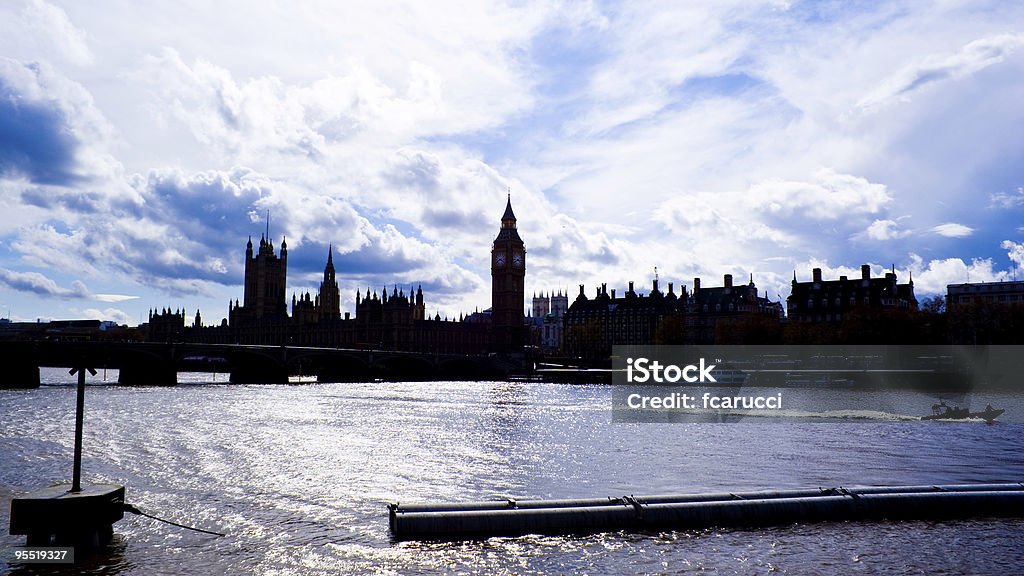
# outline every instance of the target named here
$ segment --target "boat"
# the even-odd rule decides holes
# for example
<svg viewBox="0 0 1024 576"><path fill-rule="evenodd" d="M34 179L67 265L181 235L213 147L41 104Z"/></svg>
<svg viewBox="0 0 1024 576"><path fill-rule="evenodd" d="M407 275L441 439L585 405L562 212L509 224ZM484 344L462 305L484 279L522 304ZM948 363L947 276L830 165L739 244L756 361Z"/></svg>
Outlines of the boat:
<svg viewBox="0 0 1024 576"><path fill-rule="evenodd" d="M967 408L962 408L958 406L949 406L943 400L932 406L932 414L921 417L921 420L960 420L974 418L985 420L988 424L994 422L996 418L1004 413L1005 409L994 409L990 404L986 406L984 411L976 412L972 412Z"/></svg>

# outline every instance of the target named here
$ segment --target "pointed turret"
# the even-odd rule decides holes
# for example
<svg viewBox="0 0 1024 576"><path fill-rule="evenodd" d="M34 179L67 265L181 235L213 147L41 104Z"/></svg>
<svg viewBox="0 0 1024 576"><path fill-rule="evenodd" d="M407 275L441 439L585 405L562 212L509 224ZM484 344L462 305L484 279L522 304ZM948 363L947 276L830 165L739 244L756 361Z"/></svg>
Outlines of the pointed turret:
<svg viewBox="0 0 1024 576"><path fill-rule="evenodd" d="M515 228L516 218L512 209L510 200L511 194L508 194L506 209L502 217L502 227L508 227Z"/></svg>

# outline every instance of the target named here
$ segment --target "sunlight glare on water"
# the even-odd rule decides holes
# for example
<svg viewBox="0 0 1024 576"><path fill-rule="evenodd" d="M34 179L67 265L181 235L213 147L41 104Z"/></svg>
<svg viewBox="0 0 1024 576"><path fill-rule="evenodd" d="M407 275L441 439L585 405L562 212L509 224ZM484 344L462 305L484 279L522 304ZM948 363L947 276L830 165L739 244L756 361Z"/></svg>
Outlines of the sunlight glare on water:
<svg viewBox="0 0 1024 576"><path fill-rule="evenodd" d="M1019 481L1024 475L1020 424L928 423L858 417L847 422L764 422L762 418L738 423L612 424L608 387L506 382L432 382L245 386L184 384L170 388L131 388L109 385L88 386L83 477L127 485L127 500L153 515L228 534L224 539L186 531L133 515L116 524L116 542L102 555L66 573L99 574L206 573L229 574L430 574L444 571L495 574L585 573L589 574L721 572L745 574L782 573L919 573L940 567L952 573L1005 573L1015 571L1024 548L1024 523L1017 520L978 520L950 523L837 523L750 530L714 530L644 534L614 533L585 536L498 538L450 543L392 542L387 527L387 502L461 501L500 498L569 498L775 488ZM7 525L10 498L70 477L75 387L53 374L41 389L0 392L0 523ZM866 403L889 404L882 413L913 413L880 396ZM3 536L5 547L22 544L20 537ZM967 557L985 558L984 564L965 564ZM906 402L927 407L924 396ZM996 399L1008 405L1020 398Z"/></svg>

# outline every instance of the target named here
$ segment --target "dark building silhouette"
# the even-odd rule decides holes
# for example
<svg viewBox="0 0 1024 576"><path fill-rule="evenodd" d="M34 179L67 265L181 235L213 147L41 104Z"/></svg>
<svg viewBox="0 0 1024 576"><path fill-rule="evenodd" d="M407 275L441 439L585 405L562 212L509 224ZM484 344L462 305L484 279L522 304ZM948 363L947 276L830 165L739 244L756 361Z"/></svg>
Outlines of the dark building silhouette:
<svg viewBox="0 0 1024 576"><path fill-rule="evenodd" d="M403 289L394 284L391 289L356 291L355 316L340 312L340 292L333 260L333 248L329 247L323 278L317 293L293 294L291 312L289 316L285 298L287 271L287 244L282 240L280 256L276 255L270 238L261 237L259 251L254 254L251 238L246 246L243 302L230 302L228 318L218 326L204 327L198 310L193 326L186 328L184 311L163 310L149 313L148 338L153 341L188 341L218 343L350 347L421 352L480 354L493 350L512 353L521 351L525 342L526 329L524 313L525 247L517 231L509 197L499 232L491 251L492 283L492 310L456 318L427 317L422 287Z"/></svg>
<svg viewBox="0 0 1024 576"><path fill-rule="evenodd" d="M611 354L613 345L633 345L719 343L743 340L755 329L766 325L768 329L777 331L782 320L782 304L758 296L752 277L748 285L734 286L731 275L726 274L723 287L702 287L700 278L695 278L693 291L688 293L684 286L676 295L673 283L669 283L667 292L661 292L658 279L654 280L649 295L638 294L630 281L627 291L619 298L613 288L609 294L606 284L596 287L594 298L587 298L582 284L578 296L566 313L564 324L564 350L569 356L591 359L604 359Z"/></svg>
<svg viewBox="0 0 1024 576"><path fill-rule="evenodd" d="M838 324L846 320L851 312L917 310L918 306L912 278L905 284L898 284L895 269L881 277L871 278L870 265L861 266L861 277L854 280L842 275L838 280L823 280L820 267L813 269L811 282L798 282L795 271L790 295L787 301L787 310L790 323Z"/></svg>
<svg viewBox="0 0 1024 576"><path fill-rule="evenodd" d="M251 237L247 243L245 264L244 287L244 296L242 306L234 309L232 323L266 319L279 319L287 316L285 295L287 271L287 240L282 240L280 256L275 254L272 242L269 238L261 236L258 254L254 255Z"/></svg>
<svg viewBox="0 0 1024 576"><path fill-rule="evenodd" d="M329 250L328 257L319 291L318 298L320 302L319 319L328 320L336 320L340 318L340 294L339 287L336 280L333 259L333 247L329 245Z"/></svg>
<svg viewBox="0 0 1024 576"><path fill-rule="evenodd" d="M185 314L183 310L170 310L166 309L158 311L150 311L148 322L148 338L150 341L163 342L170 342L181 341L184 337L185 324L184 323Z"/></svg>
<svg viewBox="0 0 1024 576"><path fill-rule="evenodd" d="M524 244L517 231L517 221L512 209L510 195L501 222L501 228L493 243L491 253L492 299L492 310L491 314L493 346L496 351L505 352L521 350L526 342L526 326L523 312L525 297L526 252Z"/></svg>
<svg viewBox="0 0 1024 576"><path fill-rule="evenodd" d="M770 301L766 292L763 297L758 296L752 273L747 284L734 285L732 274L724 274L722 287L704 287L699 277L694 279L692 291L685 300L686 312L686 343L710 344L769 343L774 340L784 318L782 303Z"/></svg>
<svg viewBox="0 0 1024 576"><path fill-rule="evenodd" d="M947 285L946 313L950 338L953 343L964 344L1018 344L1024 331L1024 282L1018 281L966 283Z"/></svg>
<svg viewBox="0 0 1024 576"><path fill-rule="evenodd" d="M340 294L333 262L333 248L330 246L321 284L317 295L311 295L308 291L304 294L297 296L293 293L292 300L292 320L304 325L327 321L338 320L340 316Z"/></svg>
<svg viewBox="0 0 1024 576"><path fill-rule="evenodd" d="M967 307L985 303L1008 305L1019 305L1024 304L1024 281L1004 281L998 282L964 283L947 285L946 310L950 312Z"/></svg>

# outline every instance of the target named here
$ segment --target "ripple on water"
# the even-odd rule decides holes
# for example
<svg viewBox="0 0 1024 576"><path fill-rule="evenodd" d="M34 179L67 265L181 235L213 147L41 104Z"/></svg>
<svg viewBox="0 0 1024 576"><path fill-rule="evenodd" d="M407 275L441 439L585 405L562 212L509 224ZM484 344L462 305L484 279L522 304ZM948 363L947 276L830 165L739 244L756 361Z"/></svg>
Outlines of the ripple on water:
<svg viewBox="0 0 1024 576"><path fill-rule="evenodd" d="M225 539L202 535L131 515L117 525L118 539L103 557L78 567L74 573L105 574L203 573L234 574L431 574L442 572L505 574L585 573L590 574L715 572L744 574L785 573L1014 573L1020 566L1024 524L1014 520L981 520L952 523L834 523L761 529L549 537L531 536L442 543L392 542L387 531L385 504L390 501L471 500L501 497L564 498L680 492L868 484L906 484L1016 481L1024 477L1020 425L980 426L871 421L708 424L612 424L608 387L541 384L452 382L254 386L194 385L165 388L89 387L87 399L85 474L88 480L120 482L128 486L128 499L146 511L182 523L228 533ZM0 524L7 525L9 497L69 477L74 387L58 385L0 395ZM19 544L19 538L0 536L3 545Z"/></svg>

